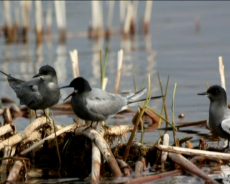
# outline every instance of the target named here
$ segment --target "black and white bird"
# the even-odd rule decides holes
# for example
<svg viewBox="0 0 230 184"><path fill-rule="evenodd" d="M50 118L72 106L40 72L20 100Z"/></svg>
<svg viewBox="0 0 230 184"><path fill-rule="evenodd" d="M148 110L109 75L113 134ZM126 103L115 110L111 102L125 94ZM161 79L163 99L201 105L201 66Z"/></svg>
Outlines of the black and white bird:
<svg viewBox="0 0 230 184"><path fill-rule="evenodd" d="M87 80L81 77L76 77L68 86L60 87L63 88L70 88L70 87L74 88L74 92L69 95L64 101L68 99L68 98L72 96L71 103L73 109L76 115L80 118L87 121L91 121L91 128L93 122L98 122L106 120L110 116L114 115L117 113L126 109L130 106L139 104L146 99L138 99L148 90L145 88L135 93L129 93L128 95L124 96L117 94L113 94L101 89L97 88L91 88ZM157 96L155 97L151 97L151 99L157 99L163 96Z"/></svg>
<svg viewBox="0 0 230 184"><path fill-rule="evenodd" d="M229 142L230 138L230 111L227 104L227 97L225 89L218 85L213 85L215 86L211 86L207 91L208 92L198 93L198 95L205 95L210 99L209 114L209 119L207 125L214 133L222 138L228 139Z"/></svg>
<svg viewBox="0 0 230 184"><path fill-rule="evenodd" d="M0 72L7 76L7 77L9 84L15 92L17 96L20 100L20 105L25 105L30 109L35 110L36 118L37 116L36 110L41 109L45 112L44 109L48 108L54 105L55 104L57 104L60 98L60 90L58 84L58 82L55 69L49 65L45 65L40 68L38 74L34 76L32 80L26 81L22 81L24 80L17 79L1 71Z"/></svg>

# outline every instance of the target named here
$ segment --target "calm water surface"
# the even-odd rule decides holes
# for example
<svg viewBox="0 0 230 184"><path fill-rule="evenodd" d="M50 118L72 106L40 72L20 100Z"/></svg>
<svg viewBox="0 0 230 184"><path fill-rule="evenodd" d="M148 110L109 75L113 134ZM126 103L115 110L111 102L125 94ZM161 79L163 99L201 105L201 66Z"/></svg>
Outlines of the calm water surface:
<svg viewBox="0 0 230 184"><path fill-rule="evenodd" d="M230 40L230 2L205 2L194 1L178 2L172 1L166 2L154 1L149 35L145 36L137 29L138 33L134 38L130 39L124 40L121 35L114 35L107 41L103 38L95 40L90 40L85 37L74 37L67 40L66 44L60 45L57 39L54 39L50 42L44 42L42 46L36 47L34 40L34 36L32 32L30 34L31 41L26 45L20 44L4 45L4 39L0 36L0 62L1 64L0 69L18 78L25 80L29 80L34 74L38 72L39 67L48 63L56 68L60 86L68 84L73 78L72 68L69 51L77 49L79 54L79 63L80 75L88 79L91 85L98 88L100 84L99 50L105 51L105 47L108 46L110 51L108 57L106 75L109 81L106 89L111 92L114 91L117 63L117 53L120 49L124 49L124 58L119 91L134 91L133 78L133 73L136 69L136 81L140 89L143 78L147 87L147 74L151 74L151 95L160 95L160 90L157 77L157 71L160 74L163 86L165 86L169 74L170 80L167 99L168 112L171 116L171 107L174 84L177 83L177 88L175 102L175 110L176 122L180 124L181 120L177 116L183 112L185 116L182 122L190 122L202 120L208 118L208 111L209 101L206 97L197 96L197 93L205 91L207 82L211 85L220 83L218 63L218 57L223 56L225 67L226 86L228 92L230 77ZM91 2L66 2L67 31L71 33L78 33L87 31L91 18ZM19 102L15 94L6 81L6 77L0 74L0 86L1 84L0 96L14 99L17 103ZM192 134L194 144L197 145L199 138L211 133L204 128L196 127L183 128L198 132ZM158 131L145 133L144 141L149 144L155 142L159 136ZM115 2L115 14L112 26L115 30L120 27L119 16L119 3ZM29 119L18 118L15 122L20 131L29 124ZM72 123L72 117L68 118L65 116L56 116L55 119L59 124L68 124ZM138 8L137 23L143 15L145 3L139 1ZM150 105L160 112L162 101L158 100L150 103ZM62 90L62 98L60 102L68 95L71 90ZM57 31L55 17L53 17L54 21L52 30L56 35ZM199 32L196 31L196 20L199 19L201 27ZM186 132L178 132L177 136L181 138L188 135ZM31 13L31 30L34 28L34 15ZM130 123L131 116L124 119L119 123ZM107 124L114 124L114 120L110 119ZM43 8L45 18L47 6ZM140 135L137 133L136 139L140 140ZM1 26L4 18L0 18ZM106 11L104 7L103 12L105 16ZM51 2L43 3L49 5Z"/></svg>

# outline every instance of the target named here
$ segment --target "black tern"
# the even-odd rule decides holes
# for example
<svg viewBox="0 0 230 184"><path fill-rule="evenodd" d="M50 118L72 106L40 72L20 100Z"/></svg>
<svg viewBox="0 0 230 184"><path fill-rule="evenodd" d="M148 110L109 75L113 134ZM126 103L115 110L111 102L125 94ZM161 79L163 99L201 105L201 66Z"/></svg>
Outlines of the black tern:
<svg viewBox="0 0 230 184"><path fill-rule="evenodd" d="M97 88L91 88L87 80L81 77L76 77L68 86L64 86L60 88L70 88L70 87L74 88L74 92L67 96L65 100L72 96L71 104L76 115L80 118L87 121L91 121L91 128L93 122L98 122L106 120L110 116L114 115L117 113L126 109L130 106L138 104L146 100L144 99L138 99L148 90L145 88L135 93L131 93L125 96L117 94L113 94L101 89ZM161 98L163 96L150 97L153 99Z"/></svg>
<svg viewBox="0 0 230 184"><path fill-rule="evenodd" d="M230 140L230 111L227 105L227 97L225 89L218 85L213 85L215 86L211 86L207 91L208 92L198 93L198 95L205 95L210 99L209 114L209 120L207 126L217 135L223 138Z"/></svg>
<svg viewBox="0 0 230 184"><path fill-rule="evenodd" d="M44 109L45 109L52 106L58 102L60 98L60 90L58 84L58 82L55 69L48 65L44 65L46 66L42 66L39 70L39 73L36 75L32 77L34 78L28 81L24 81L19 79L17 79L1 71L0 72L7 76L8 81L10 85L15 92L17 96L20 100L20 105L25 105L30 109L34 110L37 118L37 115L36 110L41 109L45 112Z"/></svg>

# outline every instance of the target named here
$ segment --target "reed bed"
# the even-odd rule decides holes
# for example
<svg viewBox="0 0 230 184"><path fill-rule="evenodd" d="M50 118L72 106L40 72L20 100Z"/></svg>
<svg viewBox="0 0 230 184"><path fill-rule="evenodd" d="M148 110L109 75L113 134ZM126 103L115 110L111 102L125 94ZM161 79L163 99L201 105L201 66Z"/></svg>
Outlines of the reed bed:
<svg viewBox="0 0 230 184"><path fill-rule="evenodd" d="M177 138L176 133L182 127L204 125L206 121L193 122L179 125L175 125L174 114L176 89L176 83L172 99L172 121L170 122L165 112L165 117L163 117L153 109L147 105L149 100L151 85L150 75L148 75L148 91L144 105L140 105L136 113L130 110L125 111L133 113L133 118L134 126L129 125L109 126L101 124L96 125L93 129L85 129L86 126L84 122L78 121L66 126L62 125L55 125L54 118L49 118L42 116L34 120L21 132L17 132L17 128L13 123L15 118L20 116L30 118L29 110L25 108L20 108L11 100L7 98L2 98L1 113L4 123L0 128L0 151L2 155L0 168L1 174L1 182L10 183L20 181L29 181L34 178L55 177L78 177L98 184L103 177L112 177L115 182L118 178L125 177L124 182L139 183L151 181L157 181L166 177L181 175L187 172L197 176L206 182L215 184L219 183L202 170L202 163L206 162L215 166L224 165L229 161L230 155L223 152L223 148L212 147L206 144L202 138L200 141L200 145L194 148L190 141L193 137L186 137L182 139ZM156 130L163 121L170 126L165 128L166 132L163 135L159 134L158 140L152 145L144 145L143 135L140 142L134 140L137 131L141 129L141 134L148 130L143 128L143 117L145 116L152 120L152 127L151 131ZM74 114L69 101L54 106L50 109L53 114ZM72 57L73 65L73 72L74 76L78 76L79 66L76 51L70 53ZM103 87L106 70L106 65L108 54L108 49L105 53L104 62L100 61L101 69L101 82ZM116 92L118 92L122 59L121 55L122 51L118 51L118 60L117 81L115 85ZM165 103L168 87L168 79L165 92L161 84L162 94L166 95L162 102L162 109L167 109ZM173 129L173 137L170 137L166 130ZM143 173L148 170L154 173L146 177ZM174 139L174 145L169 145L170 139ZM126 141L126 137L130 134L129 141ZM4 107L7 102L9 107ZM219 167L218 171L221 172L221 167ZM102 52L98 53L101 57Z"/></svg>

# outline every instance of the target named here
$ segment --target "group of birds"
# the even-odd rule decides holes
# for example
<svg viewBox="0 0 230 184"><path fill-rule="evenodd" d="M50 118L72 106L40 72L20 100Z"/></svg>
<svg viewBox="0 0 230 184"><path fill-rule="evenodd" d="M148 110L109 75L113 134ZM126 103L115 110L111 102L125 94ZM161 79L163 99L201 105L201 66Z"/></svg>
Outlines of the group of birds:
<svg viewBox="0 0 230 184"><path fill-rule="evenodd" d="M64 101L71 97L72 97L71 102L72 107L76 115L83 120L91 121L91 128L93 122L98 122L106 120L108 117L126 109L130 106L138 104L146 100L139 98L148 90L145 88L135 93L130 93L124 96L119 94L113 94L98 88L91 88L87 80L82 77L78 77L72 80L72 81L69 85L59 88L55 69L48 65L40 67L38 74L28 81L17 79L1 71L0 72L7 76L8 82L20 100L20 105L26 105L30 109L34 110L37 118L36 110L41 109L43 110L57 104L60 98L60 89L65 88L74 88L74 90ZM227 97L225 89L218 85L213 85L205 92L197 94L200 95L206 95L210 100L208 127L217 135L228 140L230 139L230 111L227 104ZM151 99L157 99L163 96L157 96L155 97L151 97Z"/></svg>
<svg viewBox="0 0 230 184"><path fill-rule="evenodd" d="M48 108L58 103L61 95L60 89L65 88L74 88L74 90L65 100L72 96L71 103L73 109L76 115L80 118L84 120L91 121L91 128L93 122L98 122L106 120L108 117L126 109L130 106L143 102L146 99L140 99L140 97L148 90L145 88L135 93L129 93L128 95L124 96L117 94L113 94L101 89L97 88L91 88L87 80L82 77L78 77L72 80L72 82L67 86L59 88L58 81L55 69L49 65L45 65L40 68L38 74L34 76L32 80L26 81L21 80L13 77L1 71L0 72L7 76L8 81L10 85L15 92L17 96L20 100L20 105L26 105L30 109L34 110L37 118L36 110L41 109L45 112L44 109ZM155 97L151 97L151 99L161 98L163 96L157 96Z"/></svg>

